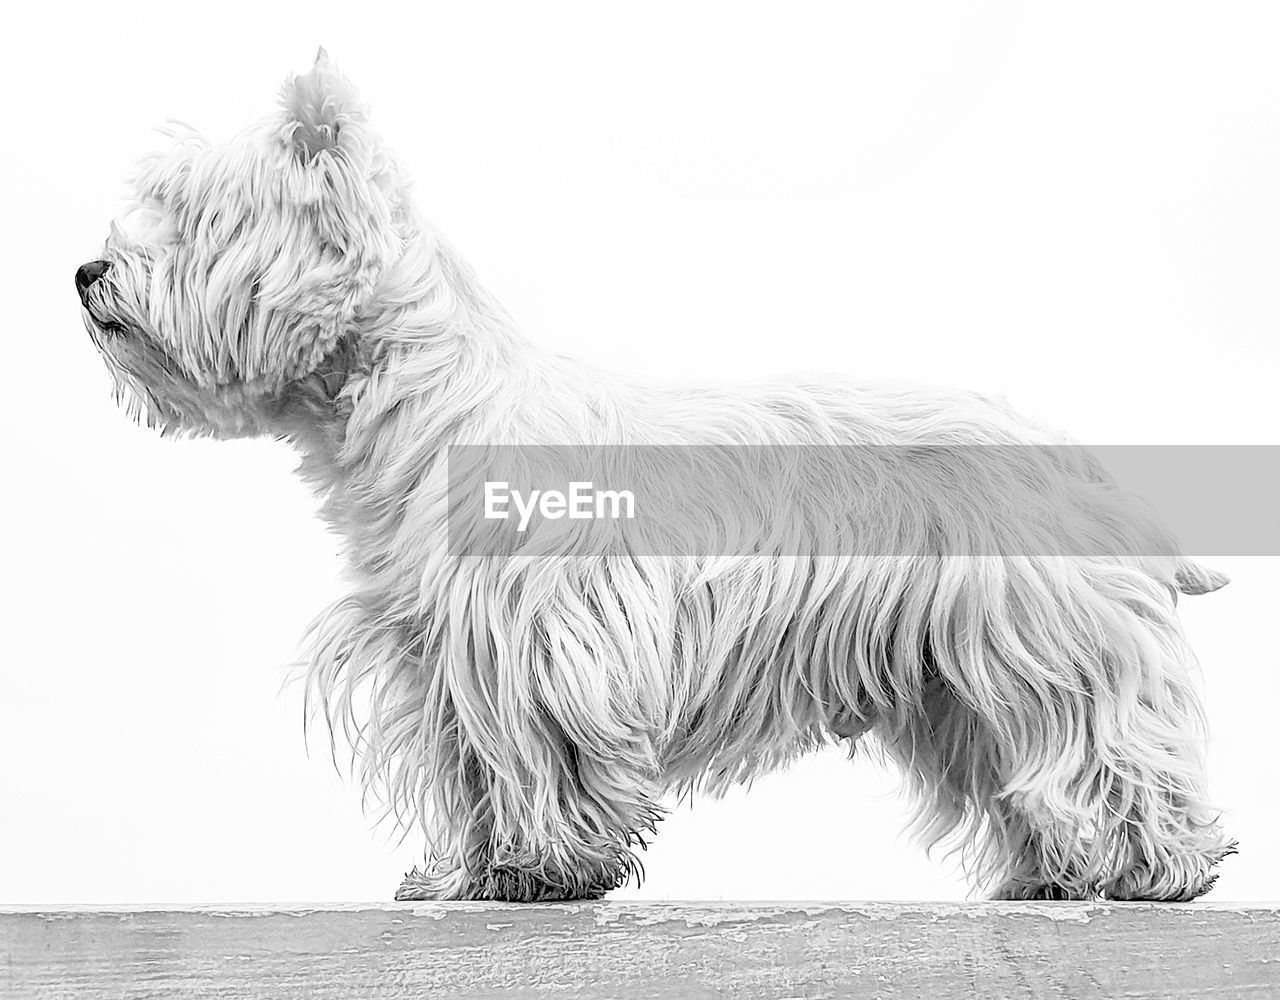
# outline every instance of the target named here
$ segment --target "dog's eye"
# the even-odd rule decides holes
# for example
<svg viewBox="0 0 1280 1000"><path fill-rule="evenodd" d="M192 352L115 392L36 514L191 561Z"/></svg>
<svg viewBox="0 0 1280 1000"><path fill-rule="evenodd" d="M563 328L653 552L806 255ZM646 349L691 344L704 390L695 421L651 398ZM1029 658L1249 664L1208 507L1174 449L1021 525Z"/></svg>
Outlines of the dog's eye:
<svg viewBox="0 0 1280 1000"><path fill-rule="evenodd" d="M100 325L104 333L114 336L121 336L127 333L127 329L120 323L113 321L103 321Z"/></svg>

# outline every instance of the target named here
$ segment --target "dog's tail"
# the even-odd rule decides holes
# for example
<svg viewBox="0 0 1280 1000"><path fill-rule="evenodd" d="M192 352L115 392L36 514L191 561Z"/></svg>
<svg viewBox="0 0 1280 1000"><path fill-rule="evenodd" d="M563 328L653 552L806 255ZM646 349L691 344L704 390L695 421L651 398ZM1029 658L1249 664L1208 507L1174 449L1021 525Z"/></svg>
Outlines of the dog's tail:
<svg viewBox="0 0 1280 1000"><path fill-rule="evenodd" d="M1230 578L1225 574L1200 565L1192 560L1180 558L1175 569L1175 584L1178 591L1187 595L1199 595L1217 591L1230 582Z"/></svg>

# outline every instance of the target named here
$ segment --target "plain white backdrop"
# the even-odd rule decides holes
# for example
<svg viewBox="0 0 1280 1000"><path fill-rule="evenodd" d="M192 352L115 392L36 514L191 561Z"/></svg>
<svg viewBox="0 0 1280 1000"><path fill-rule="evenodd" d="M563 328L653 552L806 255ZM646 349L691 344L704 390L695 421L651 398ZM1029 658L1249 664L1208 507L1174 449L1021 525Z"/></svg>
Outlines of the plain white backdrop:
<svg viewBox="0 0 1280 1000"><path fill-rule="evenodd" d="M417 199L536 340L618 369L712 380L817 370L952 383L999 394L1090 444L1279 443L1280 299L1280 8L1270 3L501 4L119 3L25 5L3 46L5 239L0 244L6 334L0 754L0 902L386 900L422 846L373 827L319 744L304 752L299 692L280 689L304 626L338 591L336 541L321 528L287 449L273 442L168 442L131 425L112 403L107 375L83 328L71 279L121 209L131 163L160 144L153 127L175 117L222 138L270 111L281 82L325 45L372 105L374 120L417 181ZM720 801L700 799L673 812L648 855L649 880L618 895L657 898L963 898L966 886L944 858L928 859L900 834L905 814L894 776L832 750ZM1280 559L1199 556L1235 577L1229 589L1181 605L1204 667L1214 792L1241 844L1211 899L1280 899L1280 809L1277 805Z"/></svg>

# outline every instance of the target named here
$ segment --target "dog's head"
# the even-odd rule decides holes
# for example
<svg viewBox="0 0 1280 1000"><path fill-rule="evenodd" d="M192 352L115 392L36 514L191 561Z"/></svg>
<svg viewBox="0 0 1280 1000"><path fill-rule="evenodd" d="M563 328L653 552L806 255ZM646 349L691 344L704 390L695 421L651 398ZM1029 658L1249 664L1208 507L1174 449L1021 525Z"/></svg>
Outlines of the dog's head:
<svg viewBox="0 0 1280 1000"><path fill-rule="evenodd" d="M189 132L174 132L172 148L143 162L135 182L135 204L125 219L113 224L100 259L81 265L74 278L88 328L116 380L118 391L148 423L170 430L233 436L273 431L272 418L300 383L332 374L336 358L347 353L354 320L375 294L381 273L400 252L406 207L396 168L368 127L367 116L352 87L321 51L310 73L287 80L278 113L227 143L216 146Z"/></svg>

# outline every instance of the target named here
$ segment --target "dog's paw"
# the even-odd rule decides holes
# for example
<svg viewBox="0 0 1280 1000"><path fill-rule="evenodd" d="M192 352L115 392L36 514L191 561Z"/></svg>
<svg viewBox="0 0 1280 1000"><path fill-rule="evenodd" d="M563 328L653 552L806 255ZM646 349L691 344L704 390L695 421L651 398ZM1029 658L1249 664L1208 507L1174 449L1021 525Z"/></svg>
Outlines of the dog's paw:
<svg viewBox="0 0 1280 1000"><path fill-rule="evenodd" d="M431 867L425 870L415 867L403 879L394 896L396 901L457 900L475 898L467 895L468 886L471 881L463 870L443 870L437 867Z"/></svg>
<svg viewBox="0 0 1280 1000"><path fill-rule="evenodd" d="M1236 842L1232 841L1223 847L1200 854L1188 855L1153 864L1146 862L1136 863L1104 887L1104 894L1109 900L1187 902L1202 896L1212 888L1219 875L1212 870L1226 857L1238 853Z"/></svg>
<svg viewBox="0 0 1280 1000"><path fill-rule="evenodd" d="M461 869L451 869L435 866L422 870L415 866L405 877L395 894L396 901L454 901L469 900L519 902L537 902L598 900L613 886L579 879L569 879L562 882L548 880L532 873L504 866L493 866L480 877Z"/></svg>
<svg viewBox="0 0 1280 1000"><path fill-rule="evenodd" d="M1070 886L1053 883L1010 880L1000 885L991 894L992 900L1031 900L1054 901L1090 900L1096 898L1097 892L1089 886Z"/></svg>

